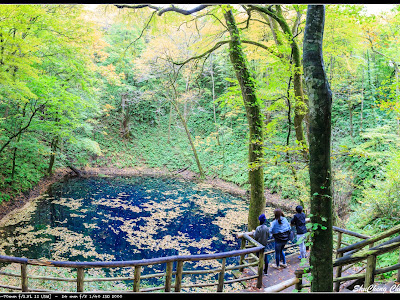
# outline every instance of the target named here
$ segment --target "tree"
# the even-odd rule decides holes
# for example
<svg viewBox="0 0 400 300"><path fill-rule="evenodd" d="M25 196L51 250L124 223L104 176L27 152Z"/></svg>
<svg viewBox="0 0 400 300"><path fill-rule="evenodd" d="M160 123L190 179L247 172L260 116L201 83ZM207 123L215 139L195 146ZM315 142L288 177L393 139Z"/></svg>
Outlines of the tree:
<svg viewBox="0 0 400 300"><path fill-rule="evenodd" d="M261 102L256 96L256 92L255 79L251 76L242 47L239 33L232 11L231 5L221 5L226 25L230 35L230 40L217 42L212 48L200 55L191 57L178 65L184 65L191 61L206 57L221 46L229 43L229 50L231 62L235 71L241 90L249 127L249 147L248 160L250 191L250 199L248 225L248 230L252 230L256 228L258 224L258 216L265 210L264 182L262 162L263 155L263 151L262 147L264 143L263 134L263 118L261 112ZM185 15L191 15L207 8L209 5L200 5L190 10L181 9L173 5L168 7L163 8L152 5L115 5L120 8L140 9L138 8L148 7L156 11L159 16L171 11Z"/></svg>
<svg viewBox="0 0 400 300"><path fill-rule="evenodd" d="M332 205L330 147L331 137L331 114L332 96L324 68L322 49L323 35L325 16L325 7L322 5L308 5L303 48L303 65L306 85L309 99L310 117L309 139L310 159L309 165L311 200L311 223L316 224L312 240L312 248L310 260L312 279L311 292L331 292L333 288L333 278L332 255L333 246L332 237Z"/></svg>
<svg viewBox="0 0 400 300"><path fill-rule="evenodd" d="M185 28L179 31L173 30L176 28L166 28L168 35L150 41L148 47L137 60L136 66L138 71L137 76L142 83L146 82L151 83L152 88L143 92L154 101L161 98L170 105L170 120L172 117L172 108L174 109L183 127L195 160L201 180L205 178L205 174L200 161L188 124L190 107L197 101L200 93L195 93L195 87L194 80L196 76L195 68L193 64L188 64L182 69L172 62L182 56L188 56L188 44L193 43L197 37L193 30Z"/></svg>
<svg viewBox="0 0 400 300"><path fill-rule="evenodd" d="M393 82L389 86L382 89L387 91L383 92L385 96L384 99L380 105L381 108L387 108L394 111L398 133L400 136L400 84L399 80L400 66L400 57L398 53L399 43L399 21L400 19L398 11L400 10L400 6L392 9L392 13L383 15L382 17L382 21L378 23L370 20L366 21L364 25L365 37L372 51L386 61L389 68L393 68L393 72L388 78L387 83Z"/></svg>
<svg viewBox="0 0 400 300"><path fill-rule="evenodd" d="M91 143L87 138L83 144L77 132L87 125L84 120L96 114L96 104L92 92L90 78L92 74L90 54L87 47L92 39L92 25L88 22L83 26L82 5L1 5L0 11L5 17L0 20L0 75L3 87L0 92L0 172L5 175L5 182L21 187L30 187L31 182L36 181L45 173L51 174L56 160L56 153L63 143L75 144L83 149Z"/></svg>
<svg viewBox="0 0 400 300"><path fill-rule="evenodd" d="M251 10L255 10L264 16L270 23L271 30L273 31L275 41L279 45L283 42L277 30L276 23L278 23L291 49L291 55L294 64L293 73L293 86L295 99L294 116L294 126L297 140L303 147L302 153L305 159L308 160L307 149L307 143L304 135L303 122L308 110L303 91L301 68L301 57L300 48L295 38L298 34L298 27L300 23L301 15L299 8L296 9L297 15L293 29L290 28L283 15L281 5L275 5L275 10L272 5L265 6L257 5L249 5L248 11Z"/></svg>
<svg viewBox="0 0 400 300"><path fill-rule="evenodd" d="M248 162L249 168L250 198L251 200L249 208L248 225L248 230L254 230L258 225L258 217L265 208L264 183L263 169L262 165L263 155L263 145L264 141L263 134L263 127L264 123L261 111L261 101L257 98L256 93L255 81L250 72L242 48L239 32L231 8L224 13L224 15L231 39L229 45L230 60L234 68L241 88L243 100L246 111L247 120L249 125L249 141Z"/></svg>

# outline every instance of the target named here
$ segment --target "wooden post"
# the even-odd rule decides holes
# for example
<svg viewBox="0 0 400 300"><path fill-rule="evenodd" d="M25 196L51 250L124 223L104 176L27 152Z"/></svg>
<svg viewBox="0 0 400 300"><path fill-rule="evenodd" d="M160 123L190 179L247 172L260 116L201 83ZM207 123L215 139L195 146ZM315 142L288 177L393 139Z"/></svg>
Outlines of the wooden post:
<svg viewBox="0 0 400 300"><path fill-rule="evenodd" d="M225 268L226 262L226 258L223 258L222 260L222 264L220 273L219 274L218 281L217 292L222 292L223 290L224 282Z"/></svg>
<svg viewBox="0 0 400 300"><path fill-rule="evenodd" d="M398 269L397 276L397 282L400 282L400 269ZM400 254L399 252L399 257L398 261L400 264Z"/></svg>
<svg viewBox="0 0 400 300"><path fill-rule="evenodd" d="M83 292L84 290L84 268L80 267L78 267L77 270L77 292Z"/></svg>
<svg viewBox="0 0 400 300"><path fill-rule="evenodd" d="M171 290L172 271L173 267L173 261L170 261L166 263L166 271L165 288L165 292L170 292Z"/></svg>
<svg viewBox="0 0 400 300"><path fill-rule="evenodd" d="M337 246L336 247L336 258L339 258L343 256L343 253L338 253L338 251L337 250L340 249L341 245L342 237L342 232L339 231L338 234ZM341 277L342 271L342 266L338 266L336 270L336 278ZM340 282L335 282L334 285L334 290L335 292L339 292L340 286Z"/></svg>
<svg viewBox="0 0 400 300"><path fill-rule="evenodd" d="M262 248L259 252L258 270L257 287L257 288L261 288L262 286L263 269L264 267L264 248Z"/></svg>
<svg viewBox="0 0 400 300"><path fill-rule="evenodd" d="M335 278L341 277L342 271L342 266L338 266L336 270L336 274ZM335 292L339 292L340 286L341 283L338 281L334 283L334 290ZM343 253L337 253L336 258L341 258L343 255Z"/></svg>
<svg viewBox="0 0 400 300"><path fill-rule="evenodd" d="M241 239L241 248L239 249L245 249L246 244L246 240L243 236ZM243 264L245 256L245 254L243 254L241 255L240 256L239 264L241 264L239 265ZM238 270L241 272L243 272L244 268L243 267Z"/></svg>
<svg viewBox="0 0 400 300"><path fill-rule="evenodd" d="M364 288L368 288L370 285L374 283L374 275L376 264L376 257L375 255L371 255L367 257L367 263L365 279Z"/></svg>
<svg viewBox="0 0 400 300"><path fill-rule="evenodd" d="M342 241L342 235L343 233L339 231L338 234L338 238L336 248L335 250L338 251L336 250L340 249Z"/></svg>
<svg viewBox="0 0 400 300"><path fill-rule="evenodd" d="M302 287L302 279L304 271L304 269L298 269L296 270L295 271L295 275L298 280L299 281L295 284L295 288L297 291L301 291Z"/></svg>
<svg viewBox="0 0 400 300"><path fill-rule="evenodd" d="M176 272L175 279L175 292L180 292L181 288L182 275L183 267L183 262L184 261L180 260L178 261L177 262Z"/></svg>
<svg viewBox="0 0 400 300"><path fill-rule="evenodd" d="M139 266L135 266L134 271L134 278L133 291L135 292L139 292L140 290L140 281L141 267Z"/></svg>
<svg viewBox="0 0 400 300"><path fill-rule="evenodd" d="M21 264L21 286L22 292L28 292L28 285L27 268L27 264Z"/></svg>

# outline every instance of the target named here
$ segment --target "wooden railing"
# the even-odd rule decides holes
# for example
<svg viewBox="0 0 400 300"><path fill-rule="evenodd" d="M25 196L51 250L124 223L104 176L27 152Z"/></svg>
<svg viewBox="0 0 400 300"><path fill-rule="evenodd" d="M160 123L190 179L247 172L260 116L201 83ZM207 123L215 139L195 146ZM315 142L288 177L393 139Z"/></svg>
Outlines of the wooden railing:
<svg viewBox="0 0 400 300"><path fill-rule="evenodd" d="M336 258L333 263L333 267L337 267L333 281L334 283L334 291L338 292L342 281L343 282L358 279L365 279L364 286L367 287L373 283L375 275L386 273L394 270L398 270L397 281L400 281L400 263L387 267L376 269L376 261L378 256L388 252L393 251L400 247L400 236L395 237L387 241L376 246L373 244L383 239L394 235L400 232L400 224L390 229L372 237L345 229L333 226L333 232L337 234L337 238L334 238L336 245L334 249L334 254L336 254ZM265 292L279 292L291 286L295 285L295 289L299 291L304 288L310 287L310 283L303 283L303 276L311 270L307 267L296 270L293 278L290 278L275 285L264 289ZM356 264L363 263L357 273L345 276L341 274ZM344 236L361 239L361 241L351 243L344 241ZM368 249L361 249L368 246ZM365 272L359 273L365 269Z"/></svg>
<svg viewBox="0 0 400 300"><path fill-rule="evenodd" d="M343 252L341 250L342 245L348 246L351 244L349 243L344 241L344 236L346 236L360 239L364 240L370 238L370 236L365 235L334 226L333 227L333 231L338 234L337 235L337 239L334 238L334 242L336 242L336 246L334 250L334 254L336 254L336 259L337 259L343 256ZM336 268L336 272L335 274L336 278L340 278L342 274L342 273L351 268L354 264L348 264L347 266L343 268L343 266L339 266ZM334 291L338 292L340 287L341 282L337 280L334 284ZM364 265L359 271L366 269Z"/></svg>
<svg viewBox="0 0 400 300"><path fill-rule="evenodd" d="M293 285L297 282L297 278L295 276L295 278L284 281L274 286L269 290L269 288L263 290L266 292L277 292L282 290ZM254 235L254 231L250 232L247 232L238 234L236 237L241 238L246 235L249 237ZM297 246L298 248L298 245L294 243L287 243L284 248L286 250ZM272 250L264 251L265 256L266 255L271 254L276 252L273 248ZM241 248L245 248L245 244L247 239L242 239L242 243ZM276 241L272 238L267 241L267 245ZM255 259L254 255L249 255L249 258L251 258ZM257 273L256 272L255 270L250 267L250 269L252 269L253 273ZM257 289L258 288L262 287L257 285Z"/></svg>
<svg viewBox="0 0 400 300"><path fill-rule="evenodd" d="M0 275L4 276L19 277L21 282L20 286L0 285L1 288L26 292L53 292L53 290L38 289L28 287L31 280L76 282L76 292L85 292L85 282L104 281L133 281L133 288L131 292L146 292L160 290L170 292L173 286L175 292L180 292L182 288L190 288L212 286L217 286L217 292L222 292L225 285L257 278L257 286L259 289L262 285L262 280L264 260L264 246L260 244L248 235L243 233L241 244L246 246L239 250L212 254L188 255L181 255L158 258L131 261L89 262L53 261L38 260L7 256L0 256L0 262L12 263L16 263L20 265L20 274L1 271ZM129 267L134 268L134 276L126 277L117 277L85 278L85 270L96 268L116 268L118 267ZM62 268L76 269L76 278L70 278L29 275L29 265ZM182 285L182 276L189 274L212 274L217 272L218 276L217 282L212 282ZM204 260L221 260L221 267L204 270L184 270L184 263L191 261L202 261ZM225 272L257 266L257 274L255 275L237 278L229 280L224 280ZM161 286L140 288L140 281L144 279L157 278L161 278L164 277L164 285ZM165 272L151 274L141 275L141 271L142 267L156 265L158 264L165 264ZM233 265L227 266L225 260L230 257L240 257L239 261L239 265ZM246 255L250 255L254 258L252 262L246 262ZM106 291L109 292L128 292L130 291ZM174 275L174 283L172 280ZM174 264L176 267L174 271Z"/></svg>
<svg viewBox="0 0 400 300"><path fill-rule="evenodd" d="M242 238L245 234L246 235L249 237L253 237L254 235L254 231L250 232L248 232L236 234L238 238ZM294 247L298 247L298 245L294 243L287 243L284 248L284 250L287 250ZM275 250L273 249L271 250L265 251L264 254L266 255L270 254L275 253ZM267 241L267 245L273 243L275 240L272 238ZM242 243L244 242L246 242L246 239L242 239ZM242 244L241 246L242 250L245 246Z"/></svg>
<svg viewBox="0 0 400 300"><path fill-rule="evenodd" d="M338 233L337 245L334 251L336 254L336 259L333 263L333 267L336 267L336 276L333 280L334 284L334 291L339 291L340 283L343 282L358 279L364 279L364 287L369 287L374 281L375 275L381 274L400 269L400 263L387 267L376 269L377 256L396 250L400 247L400 236L393 237L389 240L378 245L374 246L375 243L392 236L400 232L400 224L390 229L371 237L337 227L333 227L333 230ZM305 287L309 287L311 284L303 284L302 279L304 274L310 272L309 268L304 268L295 271L295 289L300 290ZM365 272L342 276L343 272L351 267L355 264L360 262L364 262L366 267L362 267L360 271L365 270ZM346 243L342 241L343 235L348 235L354 237L361 238L361 241L351 244ZM400 270L397 274L397 281L400 281ZM341 247L343 243L345 246Z"/></svg>

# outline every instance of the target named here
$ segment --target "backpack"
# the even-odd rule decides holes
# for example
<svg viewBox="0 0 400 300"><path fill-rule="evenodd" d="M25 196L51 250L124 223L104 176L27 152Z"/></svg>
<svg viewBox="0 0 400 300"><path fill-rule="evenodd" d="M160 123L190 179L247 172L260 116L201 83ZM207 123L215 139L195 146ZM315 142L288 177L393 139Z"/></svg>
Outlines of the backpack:
<svg viewBox="0 0 400 300"><path fill-rule="evenodd" d="M285 232L280 232L273 235L275 239L275 240L284 241L288 241L289 239L290 233L293 231L289 230Z"/></svg>

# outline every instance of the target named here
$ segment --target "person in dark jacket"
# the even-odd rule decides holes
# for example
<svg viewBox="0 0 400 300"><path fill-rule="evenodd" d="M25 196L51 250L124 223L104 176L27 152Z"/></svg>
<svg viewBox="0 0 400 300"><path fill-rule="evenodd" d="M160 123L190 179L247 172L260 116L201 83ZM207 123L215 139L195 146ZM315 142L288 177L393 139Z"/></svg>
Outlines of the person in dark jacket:
<svg viewBox="0 0 400 300"><path fill-rule="evenodd" d="M269 240L269 229L266 224L266 219L265 214L260 214L259 219L260 224L256 229L254 235L255 240L257 241L264 246L265 246L264 252L267 251L267 247L266 249L268 238ZM269 256L265 255L264 262L265 262L264 269L264 274L267 274L268 270L268 257Z"/></svg>
<svg viewBox="0 0 400 300"><path fill-rule="evenodd" d="M306 224L306 220L305 214L301 211L303 211L303 207L299 205L296 208L296 213L291 221L291 225L295 225L297 234L297 244L299 244L300 254L299 259L306 258L306 253L307 255L306 248L304 242L307 231L305 224Z"/></svg>

